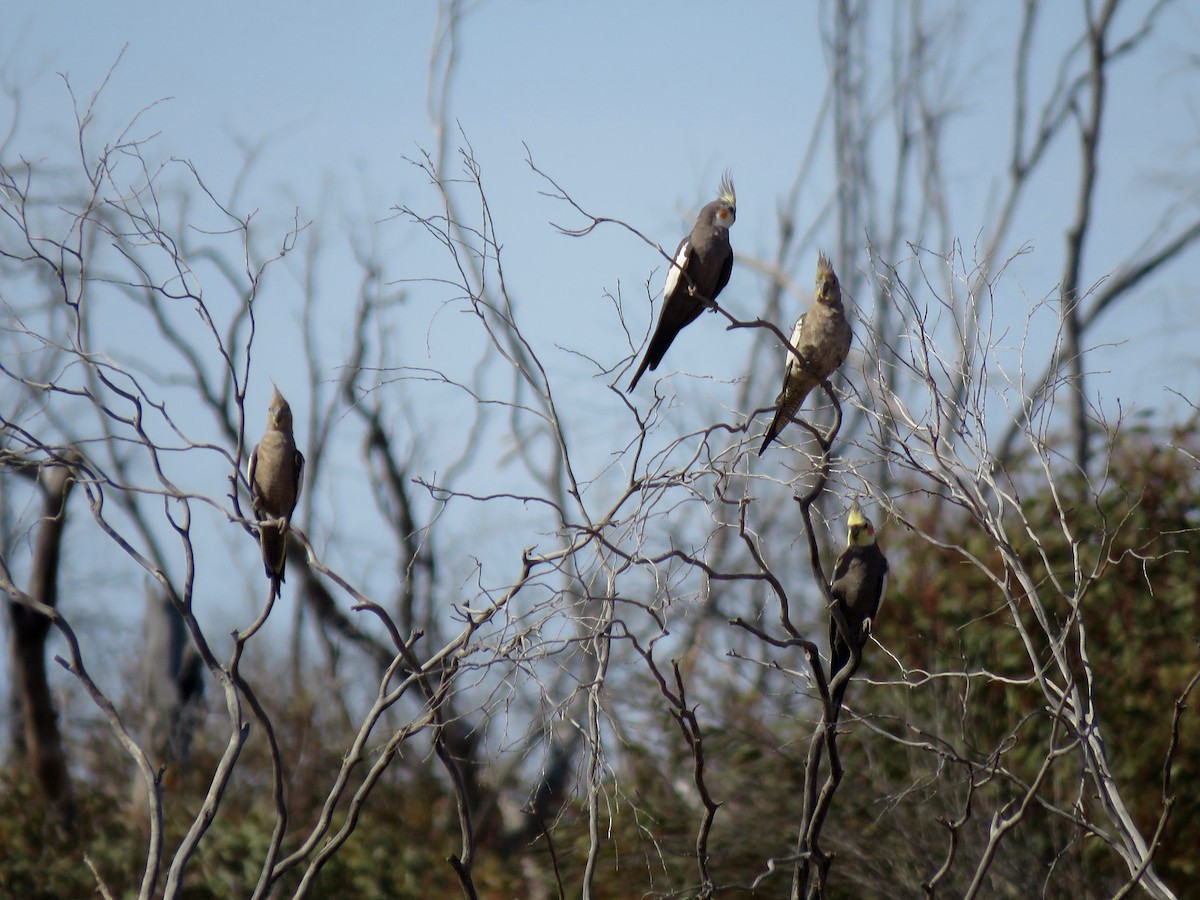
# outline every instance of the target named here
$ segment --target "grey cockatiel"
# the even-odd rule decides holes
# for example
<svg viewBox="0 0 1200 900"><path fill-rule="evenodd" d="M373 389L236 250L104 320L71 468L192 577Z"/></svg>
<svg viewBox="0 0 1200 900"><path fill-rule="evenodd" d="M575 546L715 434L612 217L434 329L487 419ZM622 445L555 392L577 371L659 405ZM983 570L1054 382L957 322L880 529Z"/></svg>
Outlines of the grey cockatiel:
<svg viewBox="0 0 1200 900"><path fill-rule="evenodd" d="M627 390L631 393L646 369L655 370L678 333L697 318L702 311L719 295L730 279L733 261L733 253L729 239L729 228L736 219L736 194L728 171L722 178L717 199L707 204L701 209L691 233L681 241L666 277L663 305L658 322L645 355Z"/></svg>
<svg viewBox="0 0 1200 900"><path fill-rule="evenodd" d="M282 519L282 524L260 524L260 542L265 570L272 583L272 598L279 596L279 585L284 582L288 523L301 494L304 457L296 446L293 435L293 419L290 407L278 388L274 386L267 426L262 438L250 455L247 478L250 486L253 511L259 520Z"/></svg>
<svg viewBox="0 0 1200 900"><path fill-rule="evenodd" d="M813 305L797 322L791 337L791 343L801 355L800 360L788 349L786 360L783 387L776 400L777 411L759 450L759 456L794 417L812 389L820 385L837 370L847 357L851 342L851 328L844 311L839 280L826 256L819 254Z"/></svg>
<svg viewBox="0 0 1200 900"><path fill-rule="evenodd" d="M881 604L886 585L888 563L877 543L874 527L855 500L851 506L847 519L847 545L835 562L831 590L834 601L841 610L854 640L861 651ZM851 659L851 650L838 629L836 621L831 615L829 635L830 649L830 681Z"/></svg>

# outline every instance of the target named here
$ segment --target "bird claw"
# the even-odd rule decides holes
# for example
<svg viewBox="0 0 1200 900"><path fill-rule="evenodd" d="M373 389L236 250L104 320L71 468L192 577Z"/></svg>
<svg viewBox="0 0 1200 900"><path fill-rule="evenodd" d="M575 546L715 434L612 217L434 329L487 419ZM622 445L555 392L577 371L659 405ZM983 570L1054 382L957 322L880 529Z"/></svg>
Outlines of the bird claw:
<svg viewBox="0 0 1200 900"><path fill-rule="evenodd" d="M706 311L718 311L720 308L718 303L713 299L699 293L696 289L695 285L688 285L688 293L690 297L702 305Z"/></svg>

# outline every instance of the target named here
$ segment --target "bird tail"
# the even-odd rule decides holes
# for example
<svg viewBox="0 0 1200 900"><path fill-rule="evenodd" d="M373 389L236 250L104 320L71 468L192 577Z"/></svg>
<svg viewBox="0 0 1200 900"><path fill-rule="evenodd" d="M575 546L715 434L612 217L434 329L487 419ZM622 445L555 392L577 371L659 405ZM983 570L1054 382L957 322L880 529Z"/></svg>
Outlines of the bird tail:
<svg viewBox="0 0 1200 900"><path fill-rule="evenodd" d="M786 389L782 391L777 400L778 409L767 431L763 442L757 455L761 456L786 425L790 423L799 410L811 389L807 388L801 391L795 391L790 394Z"/></svg>
<svg viewBox="0 0 1200 900"><path fill-rule="evenodd" d="M831 612L829 622L829 642L830 658L829 679L831 683L840 671L849 661L851 656L848 645L843 639L837 624L836 619Z"/></svg>
<svg viewBox="0 0 1200 900"><path fill-rule="evenodd" d="M656 370L677 335L683 326L673 329L660 320L652 336L645 355L635 375L626 392L632 392L640 379L647 369ZM689 324L690 318L684 325Z"/></svg>
<svg viewBox="0 0 1200 900"><path fill-rule="evenodd" d="M761 457L767 448L779 433L780 429L779 422L781 416L778 411L767 431L763 442L757 454Z"/></svg>
<svg viewBox="0 0 1200 900"><path fill-rule="evenodd" d="M285 527L278 527L264 524L260 532L260 541L264 566L267 577L271 579L273 596L279 596L279 585L285 581L285 574L287 543L287 532Z"/></svg>
<svg viewBox="0 0 1200 900"><path fill-rule="evenodd" d="M849 664L853 658L850 647L841 637L841 632L838 628L838 622L830 615L829 620L829 677L828 684L833 684L839 673ZM844 682L834 689L833 694L830 698L833 704L833 713L835 722L841 710L841 704L846 698L846 689L850 684L850 677L855 673L851 672Z"/></svg>
<svg viewBox="0 0 1200 900"><path fill-rule="evenodd" d="M848 646L838 636L831 644L831 651L829 680L833 681L845 665L849 662L851 655Z"/></svg>
<svg viewBox="0 0 1200 900"><path fill-rule="evenodd" d="M648 367L654 368L650 364L650 352L648 351L641 363L627 389L627 393L632 393L640 379Z"/></svg>

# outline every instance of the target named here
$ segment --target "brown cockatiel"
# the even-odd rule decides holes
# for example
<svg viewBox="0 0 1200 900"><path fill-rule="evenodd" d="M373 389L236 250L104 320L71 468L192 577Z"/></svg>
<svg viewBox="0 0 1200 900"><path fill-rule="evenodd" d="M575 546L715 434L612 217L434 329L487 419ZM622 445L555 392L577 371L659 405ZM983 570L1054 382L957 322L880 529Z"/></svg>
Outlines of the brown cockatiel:
<svg viewBox="0 0 1200 900"><path fill-rule="evenodd" d="M801 359L787 349L783 387L775 402L777 410L759 451L760 456L796 414L811 390L824 382L841 366L849 352L852 334L843 305L839 281L827 257L822 252L818 259L813 306L797 320L790 343L801 354Z"/></svg>
<svg viewBox="0 0 1200 900"><path fill-rule="evenodd" d="M847 545L835 562L830 592L842 613L851 632L850 638L856 642L861 652L880 608L885 590L889 565L878 544L873 524L863 513L857 501L853 501L847 517ZM836 621L831 614L829 635L830 649L830 681L851 660L851 650L838 629Z"/></svg>
<svg viewBox="0 0 1200 900"><path fill-rule="evenodd" d="M304 458L296 446L293 435L293 419L289 404L275 385L269 407L269 417L264 435L250 455L247 477L251 492L252 509L260 522L260 542L265 570L272 583L272 600L279 595L279 585L284 582L288 525L301 493ZM283 520L277 524L266 524L267 519Z"/></svg>

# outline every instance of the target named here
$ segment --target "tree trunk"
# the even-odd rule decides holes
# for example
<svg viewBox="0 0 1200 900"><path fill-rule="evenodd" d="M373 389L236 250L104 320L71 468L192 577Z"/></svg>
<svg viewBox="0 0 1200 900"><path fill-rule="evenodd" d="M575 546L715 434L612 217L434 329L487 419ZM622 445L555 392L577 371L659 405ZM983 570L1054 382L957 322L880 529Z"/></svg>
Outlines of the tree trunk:
<svg viewBox="0 0 1200 900"><path fill-rule="evenodd" d="M201 658L190 642L185 622L170 600L152 587L147 587L145 596L144 649L142 660L143 685L147 703L147 721L148 749L152 758L160 766L182 761L188 758L196 717L195 710L204 693L204 667Z"/></svg>
<svg viewBox="0 0 1200 900"><path fill-rule="evenodd" d="M11 599L8 605L10 625L10 656L15 704L19 713L21 739L14 742L14 748L48 801L69 821L74 813L73 795L64 747L46 668L46 644L51 623L48 617ZM32 600L53 608L57 602L57 588L62 536L66 520L66 501L74 481L73 472L65 467L44 468L38 480L43 496L43 513L36 531L28 594Z"/></svg>

